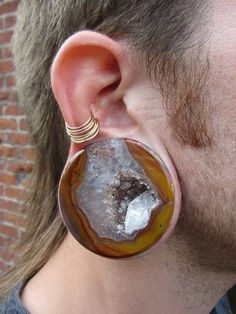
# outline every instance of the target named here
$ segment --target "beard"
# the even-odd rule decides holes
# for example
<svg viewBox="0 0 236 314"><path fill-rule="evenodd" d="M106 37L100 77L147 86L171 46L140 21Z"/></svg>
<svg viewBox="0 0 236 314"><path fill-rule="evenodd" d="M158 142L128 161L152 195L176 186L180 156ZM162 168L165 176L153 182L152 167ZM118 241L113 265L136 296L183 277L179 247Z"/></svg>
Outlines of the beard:
<svg viewBox="0 0 236 314"><path fill-rule="evenodd" d="M183 253L184 246L189 258L196 265L214 270L236 273L236 149L236 112L234 104L236 99L231 99L229 103L219 101L227 91L219 88L216 90L211 81L211 77L216 78L209 70L210 61L207 55L203 62L191 61L185 67L190 70L179 76L177 86L172 79L169 89L168 84L162 88L168 96L165 105L173 140L166 140L163 134L163 141L175 164L179 177L182 193L182 203L180 216L175 229L173 239L176 249L180 249L179 256Z"/></svg>
<svg viewBox="0 0 236 314"><path fill-rule="evenodd" d="M182 160L178 168L181 187L183 195L181 213L175 231L175 239L180 243L184 244L188 249L190 257L195 265L207 268L211 270L236 273L236 183L236 142L235 144L236 134L233 135L234 121L230 121L232 126L229 132L228 125L229 121L223 121L219 124L220 117L214 119L219 127L215 128L211 147L200 149L183 149L181 154Z"/></svg>
<svg viewBox="0 0 236 314"><path fill-rule="evenodd" d="M194 201L186 199L183 204L182 213L179 219L175 232L176 238L183 244L188 247L193 263L202 267L213 270L218 271L232 272L236 274L236 265L235 261L236 257L236 220L233 214L225 204L213 204L208 202L204 203L200 203L194 204ZM219 198L225 194L223 192L222 194L218 194ZM214 193L208 193L214 196Z"/></svg>

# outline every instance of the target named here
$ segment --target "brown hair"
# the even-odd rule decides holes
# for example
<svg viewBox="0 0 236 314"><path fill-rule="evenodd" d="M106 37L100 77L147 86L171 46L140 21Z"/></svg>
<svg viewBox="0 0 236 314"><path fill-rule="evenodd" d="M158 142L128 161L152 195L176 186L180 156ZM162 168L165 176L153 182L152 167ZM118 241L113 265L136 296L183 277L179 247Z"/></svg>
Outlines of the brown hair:
<svg viewBox="0 0 236 314"><path fill-rule="evenodd" d="M64 239L67 231L59 215L57 201L57 186L68 154L69 142L65 132L64 123L58 106L53 96L50 84L50 68L53 58L64 41L75 32L86 29L95 30L116 39L125 39L141 58L145 58L148 73L155 76L165 96L168 91L186 88L189 81L188 108L184 105L185 115L189 115L190 105L194 100L191 86L193 82L192 75L186 69L191 62L187 51L195 46L200 46L196 34L200 32L203 27L206 5L206 1L198 0L69 0L33 0L29 1L21 0L18 9L18 16L13 39L13 46L19 96L21 103L24 107L36 153L36 157L31 180L29 196L23 206L28 209L28 229L20 243L16 245L17 250L21 253L14 267L4 274L0 284L0 296L4 297L19 281L26 280L31 277L41 268L60 245ZM191 131L189 135L183 136L182 120L178 110L173 113L166 102L166 108L177 131L176 135L182 143L198 146L205 143L207 136L203 127L204 123L201 119L197 120L200 125L201 133L196 133L196 126L190 124L183 128L185 133ZM184 71L185 82L176 84ZM198 108L194 108L194 114L199 117ZM201 88L203 81L199 80L197 88ZM180 99L181 106L186 103L184 99ZM169 96L174 94L170 92Z"/></svg>

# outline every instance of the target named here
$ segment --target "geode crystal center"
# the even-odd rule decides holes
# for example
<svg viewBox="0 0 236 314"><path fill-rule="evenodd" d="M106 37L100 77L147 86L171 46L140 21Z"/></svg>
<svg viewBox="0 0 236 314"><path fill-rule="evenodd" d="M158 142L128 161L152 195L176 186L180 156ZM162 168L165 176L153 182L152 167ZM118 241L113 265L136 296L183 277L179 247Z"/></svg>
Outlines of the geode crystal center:
<svg viewBox="0 0 236 314"><path fill-rule="evenodd" d="M122 139L112 139L114 140L96 142L90 145L86 149L87 156L86 173L82 182L76 189L78 206L87 218L92 229L97 233L100 238L107 238L119 241L135 238L138 233L148 226L152 213L162 206L164 201L159 192L154 186L137 160L133 157L125 143Z"/></svg>

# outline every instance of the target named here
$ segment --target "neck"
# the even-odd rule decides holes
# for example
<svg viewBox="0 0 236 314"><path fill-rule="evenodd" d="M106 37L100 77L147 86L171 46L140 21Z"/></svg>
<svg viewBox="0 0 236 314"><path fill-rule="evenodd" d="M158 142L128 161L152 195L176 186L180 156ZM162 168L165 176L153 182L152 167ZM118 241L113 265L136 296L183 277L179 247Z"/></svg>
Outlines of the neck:
<svg viewBox="0 0 236 314"><path fill-rule="evenodd" d="M178 251L173 240L161 245L144 256L129 260L118 260L102 258L81 247L69 233L56 253L29 282L24 290L22 297L23 302L30 312L40 312L40 306L44 311L52 306L50 314L55 310L61 309L61 313L75 312L90 313L148 313L152 314L157 313L198 314L209 313L219 299L233 283L232 274L216 273L196 266L186 258L189 254L182 248ZM32 297L37 293L37 298Z"/></svg>

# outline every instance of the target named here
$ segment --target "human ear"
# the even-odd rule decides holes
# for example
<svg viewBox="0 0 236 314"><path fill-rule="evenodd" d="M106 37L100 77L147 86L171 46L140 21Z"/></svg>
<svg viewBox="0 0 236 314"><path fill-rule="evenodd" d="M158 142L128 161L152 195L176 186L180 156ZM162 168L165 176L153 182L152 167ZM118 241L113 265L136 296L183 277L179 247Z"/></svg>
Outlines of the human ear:
<svg viewBox="0 0 236 314"><path fill-rule="evenodd" d="M106 36L92 31L82 31L73 35L62 45L53 62L51 70L51 79L53 92L58 103L65 121L72 127L82 125L91 116L91 110L99 121L101 130L100 129L99 138L112 136L119 137L128 137L136 127L136 123L128 113L123 97L129 85L132 81L133 73L132 69L129 65L127 56L124 50L120 44ZM71 144L75 146L73 150L78 149L77 145Z"/></svg>
<svg viewBox="0 0 236 314"><path fill-rule="evenodd" d="M148 173L147 188L149 192L149 180L155 182L156 188L160 190L160 205L162 209L157 214L155 222L154 237L149 237L149 233L143 235L143 239L140 243L150 245L160 238L165 239L169 236L175 225L179 214L180 204L180 191L177 176L173 165L163 145L156 139L154 145L142 129L142 125L138 124L127 103L127 92L134 85L136 72L129 62L129 54L120 43L104 35L89 31L82 31L73 35L62 45L53 62L51 70L51 79L53 92L61 110L64 120L72 127L78 127L88 120L92 112L99 121L100 131L96 139L102 139L117 138L116 143L129 147L129 151L135 160L139 160L138 165L147 170L139 172L144 176ZM73 176L68 175L76 163L81 158L85 158L82 148L88 144L87 140L85 144L77 144L72 141L69 158L76 153L76 158L69 161L62 176L60 187L61 210L64 214L68 223L73 222L70 227L76 239L81 239L80 230L80 222L75 215L69 218L66 214L74 212L73 201L69 210L63 207L65 203L69 202L73 188L71 179ZM113 165L113 160L119 160L121 168L114 171L110 169L111 182L116 177L120 180L133 182L133 180L139 181L129 167L127 157L123 162L121 150L114 156L112 155L115 150L113 146L112 149L106 149L114 158L109 164ZM92 144L92 149L100 145L103 154L103 142ZM108 163L103 163L102 168L106 172L108 167ZM138 248L136 252L142 252L145 248ZM100 213L104 210L103 199L101 203L102 209ZM103 161L105 154L101 157L96 159ZM107 194L103 191L100 200ZM76 220L79 227L74 230ZM124 172L129 173L126 178L122 173ZM135 193L135 187L128 189ZM102 244L100 253L105 249ZM86 191L91 191L91 186ZM95 187L94 194L98 191ZM135 253L125 252L130 255ZM139 193L133 197L139 197ZM95 201L97 205L98 196ZM90 243L94 248L94 243ZM88 174L83 173L84 177ZM137 184L144 181L140 180Z"/></svg>

